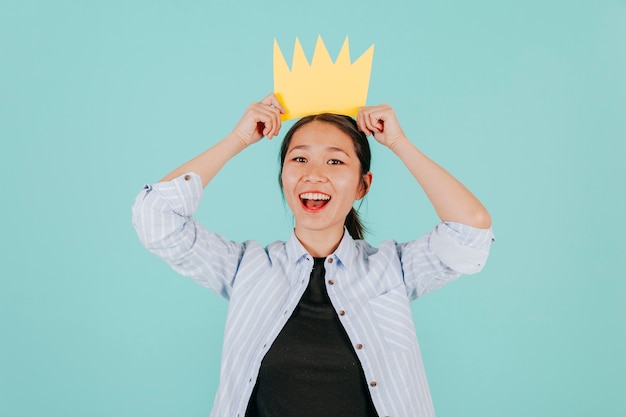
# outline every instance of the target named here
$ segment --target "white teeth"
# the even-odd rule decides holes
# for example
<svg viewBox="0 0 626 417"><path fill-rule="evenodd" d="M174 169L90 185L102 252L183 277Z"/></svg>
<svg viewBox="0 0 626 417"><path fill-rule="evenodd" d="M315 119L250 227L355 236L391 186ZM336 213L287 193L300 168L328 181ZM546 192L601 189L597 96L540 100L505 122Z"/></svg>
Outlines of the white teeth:
<svg viewBox="0 0 626 417"><path fill-rule="evenodd" d="M328 195L320 193L304 193L299 196L301 199L312 200L330 200L331 197Z"/></svg>

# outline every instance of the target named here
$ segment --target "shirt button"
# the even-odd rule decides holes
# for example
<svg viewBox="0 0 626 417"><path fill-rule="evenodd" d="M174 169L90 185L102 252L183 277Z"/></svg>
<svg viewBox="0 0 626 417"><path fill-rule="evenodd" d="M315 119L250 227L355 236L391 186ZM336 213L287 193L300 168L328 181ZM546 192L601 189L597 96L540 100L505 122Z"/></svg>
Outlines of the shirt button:
<svg viewBox="0 0 626 417"><path fill-rule="evenodd" d="M333 263L333 258L328 258L327 262L328 260L328 263Z"/></svg>
<svg viewBox="0 0 626 417"><path fill-rule="evenodd" d="M339 310L339 312L338 312L340 316L344 316L345 315L345 311L343 310Z"/></svg>
<svg viewBox="0 0 626 417"><path fill-rule="evenodd" d="M190 175L185 175L184 178L185 181L189 181L191 179Z"/></svg>
<svg viewBox="0 0 626 417"><path fill-rule="evenodd" d="M375 381L371 381L370 384L370 386L375 387L377 386L377 382Z"/></svg>
<svg viewBox="0 0 626 417"><path fill-rule="evenodd" d="M356 345L356 349L360 349L359 350L363 348L363 345L359 343L357 344Z"/></svg>
<svg viewBox="0 0 626 417"><path fill-rule="evenodd" d="M334 285L334 280L330 279L332 280L328 280L328 284L330 285Z"/></svg>

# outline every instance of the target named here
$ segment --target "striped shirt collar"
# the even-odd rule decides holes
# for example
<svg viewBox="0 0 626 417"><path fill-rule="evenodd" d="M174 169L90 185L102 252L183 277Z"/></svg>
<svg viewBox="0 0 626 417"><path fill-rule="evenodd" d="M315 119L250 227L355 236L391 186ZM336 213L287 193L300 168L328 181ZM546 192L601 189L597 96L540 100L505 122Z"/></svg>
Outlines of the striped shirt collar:
<svg viewBox="0 0 626 417"><path fill-rule="evenodd" d="M350 267L352 264L356 255L356 246L355 242L345 227L344 228L344 233L337 249L328 257L333 259L335 261ZM296 263L300 262L304 259L309 258L311 261L313 258L304 247L296 236L294 230L286 243L286 247L285 249L290 263Z"/></svg>

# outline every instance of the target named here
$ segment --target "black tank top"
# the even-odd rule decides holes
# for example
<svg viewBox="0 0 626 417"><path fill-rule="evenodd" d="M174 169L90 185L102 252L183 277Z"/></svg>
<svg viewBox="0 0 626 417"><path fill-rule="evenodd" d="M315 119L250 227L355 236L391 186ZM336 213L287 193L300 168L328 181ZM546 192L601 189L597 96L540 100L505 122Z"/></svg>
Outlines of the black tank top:
<svg viewBox="0 0 626 417"><path fill-rule="evenodd" d="M345 417L377 417L359 360L345 331L330 301L325 284L324 258L316 258L308 286L297 307L262 361L257 382L249 403L246 417L318 417L322 416Z"/></svg>

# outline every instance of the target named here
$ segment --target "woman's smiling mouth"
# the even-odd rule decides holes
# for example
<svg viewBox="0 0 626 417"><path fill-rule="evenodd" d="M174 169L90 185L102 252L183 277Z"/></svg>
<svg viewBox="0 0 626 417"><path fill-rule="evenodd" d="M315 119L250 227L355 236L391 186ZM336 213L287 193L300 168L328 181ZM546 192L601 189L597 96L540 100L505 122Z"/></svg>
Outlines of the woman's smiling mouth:
<svg viewBox="0 0 626 417"><path fill-rule="evenodd" d="M318 210L322 208L330 201L331 197L326 194L318 192L308 192L298 195L304 207L309 210Z"/></svg>

